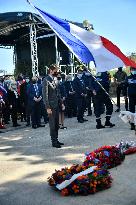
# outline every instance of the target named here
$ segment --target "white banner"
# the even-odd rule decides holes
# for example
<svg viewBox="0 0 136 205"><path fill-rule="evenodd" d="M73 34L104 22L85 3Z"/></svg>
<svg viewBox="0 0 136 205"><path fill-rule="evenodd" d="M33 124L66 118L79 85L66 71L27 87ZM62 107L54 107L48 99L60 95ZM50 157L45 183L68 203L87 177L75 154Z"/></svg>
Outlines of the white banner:
<svg viewBox="0 0 136 205"><path fill-rule="evenodd" d="M72 179L66 180L60 184L57 184L56 187L57 189L61 190L68 186L70 184L76 179L80 176L89 174L90 173L94 171L95 169L96 167L97 169L97 166L93 166L89 168L84 171L81 172L77 174L75 174L70 178Z"/></svg>

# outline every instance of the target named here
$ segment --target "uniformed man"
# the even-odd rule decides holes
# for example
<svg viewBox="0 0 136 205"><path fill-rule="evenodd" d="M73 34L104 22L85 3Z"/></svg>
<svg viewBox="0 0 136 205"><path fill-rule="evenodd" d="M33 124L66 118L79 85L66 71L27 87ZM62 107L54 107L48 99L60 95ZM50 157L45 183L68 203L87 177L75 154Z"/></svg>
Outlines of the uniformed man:
<svg viewBox="0 0 136 205"><path fill-rule="evenodd" d="M77 75L73 81L73 87L75 92L77 107L77 119L79 123L82 123L89 120L85 119L84 119L85 103L85 99L87 95L86 94L86 89L85 84L82 78L83 74L83 70L80 68L79 67L77 74Z"/></svg>
<svg viewBox="0 0 136 205"><path fill-rule="evenodd" d="M116 111L114 112L119 112L120 110L120 98L121 92L125 97L126 95L124 94L126 93L125 80L127 76L126 72L122 70L122 67L119 67L117 72L115 73L114 77L115 83L117 87L116 87L117 103L117 107L118 107ZM128 110L128 100L126 96L125 98L125 109Z"/></svg>
<svg viewBox="0 0 136 205"><path fill-rule="evenodd" d="M90 81L90 85L89 85L91 90L92 90L94 97L94 111L96 118L96 124L97 122L96 128L99 129L107 127L112 127L116 125L112 123L111 124L110 120L113 110L113 106L111 100L109 96L102 88L98 83L96 79L92 77ZM102 108L104 104L106 108L106 118L105 125L102 125L101 120Z"/></svg>
<svg viewBox="0 0 136 205"><path fill-rule="evenodd" d="M126 78L125 84L128 89L127 92L128 90L129 105L129 111L133 113L135 113L136 99L136 68L132 67L130 69L131 74ZM135 130L135 128L134 123L131 123L131 130ZM125 97L127 97L126 95Z"/></svg>
<svg viewBox="0 0 136 205"><path fill-rule="evenodd" d="M87 68L84 68L83 74L83 78L85 85L87 94L86 99L86 107L88 112L88 116L91 116L92 114L92 110L91 106L93 93L92 92L90 88L89 89L89 84L91 76L91 75Z"/></svg>
<svg viewBox="0 0 136 205"><path fill-rule="evenodd" d="M75 96L75 92L73 86L72 76L71 75L67 75L65 83L64 82L66 93L66 110L68 118L76 117L77 115L77 110Z"/></svg>

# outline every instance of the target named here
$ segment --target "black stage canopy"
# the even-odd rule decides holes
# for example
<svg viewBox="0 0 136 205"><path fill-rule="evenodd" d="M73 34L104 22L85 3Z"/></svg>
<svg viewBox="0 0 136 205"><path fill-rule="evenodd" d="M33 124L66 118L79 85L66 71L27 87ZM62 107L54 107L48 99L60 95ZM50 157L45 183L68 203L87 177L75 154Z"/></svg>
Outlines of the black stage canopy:
<svg viewBox="0 0 136 205"><path fill-rule="evenodd" d="M39 19L42 17L40 17L36 14L28 12L8 12L6 13L1 13L0 16L0 45L3 46L14 46L19 40L27 38L30 38L30 32L29 23L30 25L33 21L36 25L37 35L38 38L40 36L54 33L49 27L47 24L41 22L43 21Z"/></svg>
<svg viewBox="0 0 136 205"><path fill-rule="evenodd" d="M54 33L47 24L44 23L39 15L29 12L8 12L6 13L0 13L0 47L5 48L9 46L13 46L14 47L15 65L15 72L16 74L21 72L30 74L32 73L31 69L32 65L31 56L30 33L30 24L35 23L36 28L37 46L38 60L38 64L39 70L41 74L45 72L44 70L45 66L47 66L51 64L56 62L55 38L54 35L48 35L50 34L54 34ZM60 39L58 37L58 51L60 54L62 58L61 63L61 65L66 65L70 64L70 54L68 49ZM80 27L84 26L80 23L74 23ZM40 37L42 38L37 38Z"/></svg>

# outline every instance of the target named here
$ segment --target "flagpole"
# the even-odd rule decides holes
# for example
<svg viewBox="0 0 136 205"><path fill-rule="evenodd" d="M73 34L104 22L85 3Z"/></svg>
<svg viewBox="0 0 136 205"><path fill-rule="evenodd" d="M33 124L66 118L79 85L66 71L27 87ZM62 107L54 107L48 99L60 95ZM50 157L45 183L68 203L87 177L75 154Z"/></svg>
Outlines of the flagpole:
<svg viewBox="0 0 136 205"><path fill-rule="evenodd" d="M55 56L56 60L54 61L56 61L56 65L59 65L59 61L58 48L58 38L56 34L55 37Z"/></svg>

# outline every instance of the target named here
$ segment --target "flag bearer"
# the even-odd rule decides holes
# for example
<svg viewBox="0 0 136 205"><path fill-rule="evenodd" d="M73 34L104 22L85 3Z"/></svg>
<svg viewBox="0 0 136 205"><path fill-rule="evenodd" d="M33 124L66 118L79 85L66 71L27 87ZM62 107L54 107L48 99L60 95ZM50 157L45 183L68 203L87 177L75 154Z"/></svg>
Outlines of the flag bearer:
<svg viewBox="0 0 136 205"><path fill-rule="evenodd" d="M99 129L107 127L112 127L116 125L112 123L111 124L110 120L113 110L113 106L111 100L109 96L102 88L98 83L97 80L96 80L92 77L90 81L90 85L89 85L91 90L92 90L94 97L94 111L96 118L96 128ZM106 107L106 118L105 125L102 125L101 120L101 118L103 103Z"/></svg>

